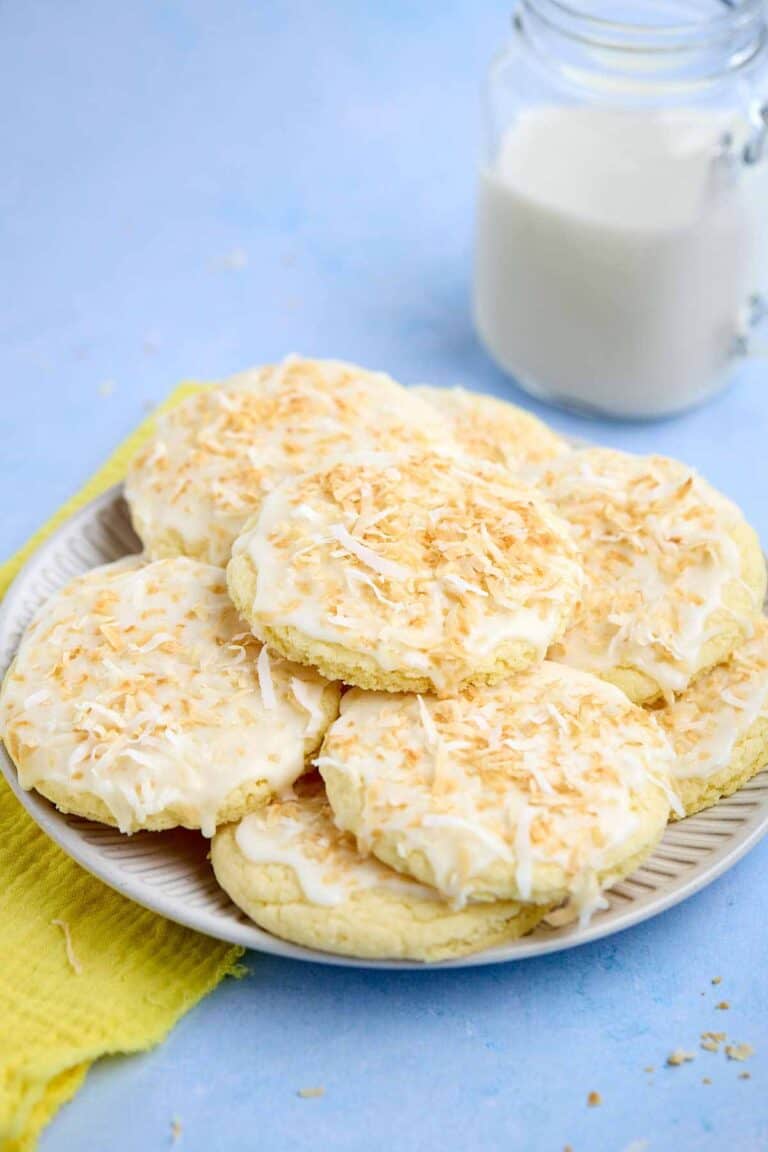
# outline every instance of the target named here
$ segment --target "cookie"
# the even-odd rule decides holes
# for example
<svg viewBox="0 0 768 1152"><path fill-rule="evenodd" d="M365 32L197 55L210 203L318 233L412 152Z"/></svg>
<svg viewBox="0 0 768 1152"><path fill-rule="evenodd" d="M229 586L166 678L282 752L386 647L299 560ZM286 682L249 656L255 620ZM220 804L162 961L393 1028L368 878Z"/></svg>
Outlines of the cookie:
<svg viewBox="0 0 768 1152"><path fill-rule="evenodd" d="M224 570L183 557L146 564L135 557L94 570L70 583L45 604L25 634L0 692L0 732L25 789L35 788L64 811L119 827L123 832L184 826L211 836L217 824L239 818L297 779L338 709L339 689L309 670L269 656L238 617L227 595Z"/></svg>
<svg viewBox="0 0 768 1152"><path fill-rule="evenodd" d="M757 537L734 504L716 491L694 471L679 462L659 456L636 456L599 447L570 453L549 464L538 476L539 487L569 524L582 551L587 578L580 610L561 641L549 651L551 658L592 672L618 685L635 702L648 703L683 692L695 675L724 660L748 635L761 613L766 584L765 565Z"/></svg>
<svg viewBox="0 0 768 1152"><path fill-rule="evenodd" d="M458 387L447 389L422 385L410 390L431 404L450 421L453 437L468 455L504 465L518 471L530 465L540 465L569 451L569 445L542 421L523 409L488 395L468 391Z"/></svg>
<svg viewBox="0 0 768 1152"><path fill-rule="evenodd" d="M259 638L290 659L315 666L326 676L372 690L446 692L465 682L494 682L542 657L551 642L561 635L581 593L582 572L567 529L533 490L522 485L502 466L434 453L403 455L366 454L290 480L272 492L236 542L227 575L232 598Z"/></svg>
<svg viewBox="0 0 768 1152"><path fill-rule="evenodd" d="M282 479L362 448L397 449L409 444L419 448L442 443L450 436L447 423L432 407L385 375L342 362L289 358L281 364L246 372L196 394L161 417L154 436L132 462L126 482L126 494L136 530L152 559L184 554L222 566L229 560L232 543L248 518L258 510L264 497Z"/></svg>
<svg viewBox="0 0 768 1152"><path fill-rule="evenodd" d="M297 784L297 797L274 802L219 831L212 842L211 859L217 880L235 903L259 926L284 940L335 954L370 959L401 959L435 961L462 956L513 940L531 930L544 917L546 909L507 901L452 908L436 891L398 874L372 857L363 857L357 850L353 837L336 829L321 782L309 776Z"/></svg>
<svg viewBox="0 0 768 1152"><path fill-rule="evenodd" d="M669 738L677 757L672 780L688 816L708 807L722 797L730 795L768 764L768 620L762 618L756 625L753 636L734 652L727 661L702 674L672 703L654 712L655 717Z"/></svg>
<svg viewBox="0 0 768 1152"><path fill-rule="evenodd" d="M664 829L674 795L668 777L673 758L671 748L652 717L612 685L579 670L545 662L494 687L477 687L445 699L411 695L393 696L352 691L343 697L340 716L329 729L317 760L338 827L353 834L362 852L371 852L389 866L435 888L459 907L465 902L502 899L545 904L571 901L585 919L601 902L601 889L632 871L652 849Z"/></svg>

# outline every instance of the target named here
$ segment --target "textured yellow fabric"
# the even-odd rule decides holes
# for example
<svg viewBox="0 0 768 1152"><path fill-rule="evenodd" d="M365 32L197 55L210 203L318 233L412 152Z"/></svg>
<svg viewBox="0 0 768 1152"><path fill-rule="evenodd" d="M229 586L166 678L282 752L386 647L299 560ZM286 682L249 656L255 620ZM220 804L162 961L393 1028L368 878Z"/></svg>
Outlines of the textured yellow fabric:
<svg viewBox="0 0 768 1152"><path fill-rule="evenodd" d="M92 1061L105 1054L143 1050L162 1040L180 1017L234 968L241 951L177 926L119 896L82 870L35 826L3 780L0 784L0 1152L30 1152L43 1126L79 1088ZM0 570L0 596L28 556L71 512L123 477L127 461L152 430L152 418L122 444L102 470ZM163 407L176 403L200 385L181 385ZM71 942L71 959L67 950L67 934Z"/></svg>

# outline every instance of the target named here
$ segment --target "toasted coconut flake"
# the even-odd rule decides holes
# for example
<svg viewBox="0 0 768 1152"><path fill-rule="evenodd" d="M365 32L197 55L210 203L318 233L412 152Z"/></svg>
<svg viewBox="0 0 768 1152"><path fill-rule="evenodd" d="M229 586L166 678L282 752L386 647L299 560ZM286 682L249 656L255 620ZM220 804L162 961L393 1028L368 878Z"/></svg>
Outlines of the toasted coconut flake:
<svg viewBox="0 0 768 1152"><path fill-rule="evenodd" d="M619 690L583 673L548 661L498 686L466 689L450 697L372 694L356 690L345 695L340 717L330 728L318 764L326 780L353 780L363 799L349 826L367 844L386 834L404 856L420 855L433 885L451 902L483 898L490 869L504 876L517 897L545 903L569 899L569 911L586 919L605 905L602 889L607 860L617 859L638 834L639 812L652 804L659 831L667 815L664 783L672 752L649 714L631 703ZM551 896L553 875L557 877L556 893ZM554 701L556 715L546 706Z"/></svg>
<svg viewBox="0 0 768 1152"><path fill-rule="evenodd" d="M435 747L439 741L439 735L422 695L418 694L417 699L420 717L426 736L428 746Z"/></svg>
<svg viewBox="0 0 768 1152"><path fill-rule="evenodd" d="M322 696L322 685L311 686L305 681L296 676L292 676L290 680L291 691L299 704L308 714L307 731L316 731L323 721L324 713L320 705L320 700Z"/></svg>
<svg viewBox="0 0 768 1152"><path fill-rule="evenodd" d="M61 929L64 938L66 957L69 965L76 975L81 975L83 970L81 965L78 960L74 950L70 926L68 922L62 919L52 919L51 924Z"/></svg>
<svg viewBox="0 0 768 1152"><path fill-rule="evenodd" d="M271 671L271 664L267 646L263 644L257 662L257 671L263 706L267 710L273 710L276 706L276 696Z"/></svg>
<svg viewBox="0 0 768 1152"><path fill-rule="evenodd" d="M582 578L580 562L567 530L536 493L500 466L477 462L475 472L466 474L455 457L445 453L415 452L407 454L359 454L283 484L266 500L259 516L236 542L235 557L246 556L259 568L257 595L249 607L254 626L297 629L304 637L337 643L372 660L389 674L406 667L420 668L436 692L447 693L470 677L492 670L498 648L513 652L518 645L524 660L543 655L578 599ZM308 542L306 506L320 517Z"/></svg>
<svg viewBox="0 0 768 1152"><path fill-rule="evenodd" d="M409 578L409 570L404 566L380 556L376 552L353 537L341 523L330 526L329 534L360 561L378 574L388 579L403 581Z"/></svg>
<svg viewBox="0 0 768 1152"><path fill-rule="evenodd" d="M468 592L483 597L487 597L488 593L477 585L460 577L454 573L448 573L443 577L444 581L454 587L461 592Z"/></svg>
<svg viewBox="0 0 768 1152"><path fill-rule="evenodd" d="M23 787L41 787L49 781L64 789L74 805L85 793L102 799L117 827L129 832L182 810L210 835L227 798L252 781L280 791L303 771L308 742L317 732L323 694L339 692L311 670L301 672L300 703L289 682L298 669L284 660L265 667L266 653L257 667L260 645L246 632L228 596L223 570L184 557L148 563L135 556L80 576L45 604L21 641L15 665L0 690L0 726L10 747L17 747L19 777ZM34 692L30 708L30 685L46 684L45 696ZM115 612L107 627L96 606ZM311 709L309 724L303 704Z"/></svg>
<svg viewBox="0 0 768 1152"><path fill-rule="evenodd" d="M745 528L738 509L690 469L676 461L659 456L637 456L602 448L591 448L567 454L544 468L537 479L543 491L570 525L582 552L587 578L580 609L552 657L602 674L617 668L636 668L652 679L668 699L683 690L701 666L702 651L709 637L711 619L727 602L735 623L745 634L760 608L758 591L744 586L742 555L735 536ZM740 589L741 608L732 600L735 588Z"/></svg>
<svg viewBox="0 0 768 1152"><path fill-rule="evenodd" d="M28 710L37 706L50 698L50 693L48 689L42 689L33 693L24 700L24 709Z"/></svg>

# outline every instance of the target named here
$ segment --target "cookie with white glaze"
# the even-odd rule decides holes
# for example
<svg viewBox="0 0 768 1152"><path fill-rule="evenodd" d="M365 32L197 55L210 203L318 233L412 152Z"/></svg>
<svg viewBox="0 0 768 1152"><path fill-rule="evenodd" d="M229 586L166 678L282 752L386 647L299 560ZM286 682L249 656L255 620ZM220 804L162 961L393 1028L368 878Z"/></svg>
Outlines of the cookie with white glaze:
<svg viewBox="0 0 768 1152"><path fill-rule="evenodd" d="M733 652L727 661L702 674L673 702L654 711L656 719L671 741L677 759L672 774L672 782L684 806L686 815L691 815L714 804L721 798L732 794L768 764L768 620L762 618L755 627L753 636Z"/></svg>
<svg viewBox="0 0 768 1152"><path fill-rule="evenodd" d="M284 940L335 954L370 959L406 959L433 962L463 956L511 941L530 931L543 917L547 909L508 901L453 907L435 891L389 869L375 858L360 855L353 838L336 827L320 780L309 776L297 783L295 798L275 801L233 825L220 829L212 842L211 859L218 882L242 910L259 926Z"/></svg>
<svg viewBox="0 0 768 1152"><path fill-rule="evenodd" d="M545 662L494 687L476 687L446 699L412 695L390 696L352 691L343 698L340 715L327 732L318 761L337 826L353 834L362 852L370 851L389 866L434 887L454 902L507 899L544 904L572 901L585 917L600 904L600 891L633 870L652 849L664 830L673 796L668 776L674 756L653 718L612 685L579 670Z"/></svg>
<svg viewBox="0 0 768 1152"><path fill-rule="evenodd" d="M661 456L636 456L600 447L570 453L549 464L538 476L538 486L570 526L583 558L587 577L580 609L561 641L550 650L551 658L592 672L620 686L635 702L648 703L682 692L696 675L724 660L747 637L761 614L766 585L765 565L758 539L737 508L686 465Z"/></svg>
<svg viewBox="0 0 768 1152"><path fill-rule="evenodd" d="M569 451L569 444L541 420L522 408L489 395L469 391L459 387L447 388L419 385L410 390L428 402L450 421L453 436L464 452L474 457L502 464L516 471L535 465L540 465Z"/></svg>
<svg viewBox="0 0 768 1152"><path fill-rule="evenodd" d="M549 645L562 634L579 599L583 573L567 528L537 494L500 465L431 452L406 455L365 454L287 481L271 493L235 543L227 577L232 598L259 638L288 658L317 667L327 677L372 690L447 692L466 682L493 682L543 657Z"/></svg>
<svg viewBox="0 0 768 1152"><path fill-rule="evenodd" d="M338 710L339 688L307 669L270 656L240 620L227 595L222 569L183 557L146 564L138 556L93 570L69 583L43 606L26 632L0 692L0 734L18 770L20 784L51 799L61 810L119 827L124 832L185 826L211 835L219 823L237 819L297 780Z"/></svg>
<svg viewBox="0 0 768 1152"><path fill-rule="evenodd" d="M126 481L126 494L135 528L152 559L183 554L223 566L228 560L234 539L268 492L284 479L361 448L398 449L409 444L418 447L441 444L450 437L449 425L432 407L384 374L339 361L302 359L294 356L277 365L247 371L197 393L159 418L154 435L132 462Z"/></svg>

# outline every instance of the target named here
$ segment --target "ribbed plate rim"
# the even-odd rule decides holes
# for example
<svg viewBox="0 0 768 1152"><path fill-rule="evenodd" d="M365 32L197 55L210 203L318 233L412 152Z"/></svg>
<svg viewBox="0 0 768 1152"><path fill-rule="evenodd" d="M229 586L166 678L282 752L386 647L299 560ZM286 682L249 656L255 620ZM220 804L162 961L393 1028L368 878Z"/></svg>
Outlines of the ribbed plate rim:
<svg viewBox="0 0 768 1152"><path fill-rule="evenodd" d="M372 969L464 968L509 962L562 951L610 936L652 918L694 895L736 864L768 831L768 770L763 771L733 796L704 813L669 827L656 850L636 873L610 891L611 909L598 915L584 928L574 923L557 929L540 928L530 936L466 957L426 965L420 962L343 957L280 940L252 924L216 885L196 833L144 833L124 838L114 830L60 813L45 798L21 788L12 761L0 743L0 768L17 798L40 828L81 866L127 898L182 925L222 941L281 957L336 966ZM129 528L121 485L115 485L81 508L44 542L19 572L0 607L0 673L4 673L32 611L43 602L39 584L56 585L63 555L75 545L99 553L104 563L139 547ZM186 870L167 882L173 889L194 882L196 890L186 896L163 890L145 877L175 866L177 860L186 860ZM670 856L693 857L679 875L665 878L675 862ZM718 844L705 852L695 846L696 837L704 837ZM110 533L112 550L99 549L99 533ZM130 866L147 858L148 866L141 875ZM63 572L59 584L91 564ZM110 854L108 847L118 845L123 859ZM214 899L216 912L204 905Z"/></svg>

